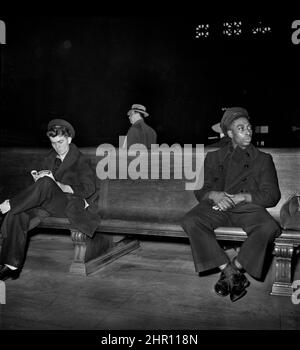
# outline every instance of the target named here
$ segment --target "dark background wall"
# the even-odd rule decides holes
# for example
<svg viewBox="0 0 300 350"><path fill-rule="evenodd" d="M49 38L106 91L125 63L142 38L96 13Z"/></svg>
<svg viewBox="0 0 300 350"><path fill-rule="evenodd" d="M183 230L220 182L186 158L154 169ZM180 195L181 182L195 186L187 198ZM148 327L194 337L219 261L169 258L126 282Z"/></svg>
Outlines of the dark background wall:
<svg viewBox="0 0 300 350"><path fill-rule="evenodd" d="M129 124L126 114L132 103L143 103L149 112L148 123L157 130L159 143L209 143L208 137L217 135L210 128L222 118L222 107L242 106L249 110L253 125L269 125L270 132L265 141L265 146L278 147L294 147L300 144L299 134L292 132L292 126L299 126L300 105L299 62L300 45L294 45L291 40L292 31L291 24L297 18L291 17L279 20L270 18L211 17L178 16L100 16L2 17L6 24L6 45L0 45L1 55L1 118L0 145L18 145L49 146L45 134L47 124L50 119L62 116L73 124L77 131L76 143L80 146L97 146L105 141L118 146L118 136L126 134ZM242 20L243 26L242 36L237 37L226 37L222 32L222 23L227 20ZM210 36L206 39L195 39L195 27L202 23L210 23ZM253 35L250 30L258 21L271 26L272 31L266 35Z"/></svg>

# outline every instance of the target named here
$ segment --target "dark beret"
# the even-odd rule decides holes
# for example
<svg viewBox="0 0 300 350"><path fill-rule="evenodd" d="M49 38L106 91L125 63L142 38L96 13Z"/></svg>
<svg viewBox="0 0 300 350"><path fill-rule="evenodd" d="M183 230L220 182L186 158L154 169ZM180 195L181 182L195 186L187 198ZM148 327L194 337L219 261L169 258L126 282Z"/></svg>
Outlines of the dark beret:
<svg viewBox="0 0 300 350"><path fill-rule="evenodd" d="M48 124L48 132L52 127L57 126L62 126L66 127L69 131L70 135L70 137L74 138L75 134L75 131L72 125L67 121L63 119L52 119Z"/></svg>
<svg viewBox="0 0 300 350"><path fill-rule="evenodd" d="M221 128L224 134L227 135L227 131L230 126L234 120L241 117L245 117L249 120L249 116L247 110L241 107L233 107L226 109L226 111L224 113L220 123Z"/></svg>

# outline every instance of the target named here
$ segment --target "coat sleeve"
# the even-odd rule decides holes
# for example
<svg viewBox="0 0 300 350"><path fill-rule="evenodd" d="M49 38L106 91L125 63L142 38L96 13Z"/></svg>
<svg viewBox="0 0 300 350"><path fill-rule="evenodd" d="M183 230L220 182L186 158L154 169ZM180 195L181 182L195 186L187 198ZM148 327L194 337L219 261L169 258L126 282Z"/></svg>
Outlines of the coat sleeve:
<svg viewBox="0 0 300 350"><path fill-rule="evenodd" d="M249 191L252 197L252 203L260 205L266 208L269 207L274 207L279 201L281 197L276 169L271 155L267 153L265 159L260 170L260 175L258 181L259 181L258 186L258 190L253 191Z"/></svg>
<svg viewBox="0 0 300 350"><path fill-rule="evenodd" d="M87 198L94 194L96 190L96 182L95 171L93 170L91 165L89 159L83 158L79 163L77 177L76 182L74 181L68 181L68 183L67 184L71 186L75 195L79 196L83 198Z"/></svg>
<svg viewBox="0 0 300 350"><path fill-rule="evenodd" d="M210 151L206 156L204 162L204 183L201 189L199 190L195 190L194 192L195 196L199 202L202 201L207 193L212 190L213 186L213 180L215 177L215 167L213 166L212 155Z"/></svg>

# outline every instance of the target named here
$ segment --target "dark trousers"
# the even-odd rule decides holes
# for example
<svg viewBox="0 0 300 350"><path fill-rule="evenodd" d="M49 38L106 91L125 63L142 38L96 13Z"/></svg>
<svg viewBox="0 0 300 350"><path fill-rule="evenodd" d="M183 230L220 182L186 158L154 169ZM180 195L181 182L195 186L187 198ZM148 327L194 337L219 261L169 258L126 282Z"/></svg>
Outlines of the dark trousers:
<svg viewBox="0 0 300 350"><path fill-rule="evenodd" d="M64 212L69 200L66 195L54 181L46 176L41 178L14 197L10 199L11 210L6 215L1 227L1 231L3 239L2 243L2 247L0 255L0 264L8 264L19 268L23 264L27 238L27 232L39 223L39 217L53 215L63 217L65 216Z"/></svg>
<svg viewBox="0 0 300 350"><path fill-rule="evenodd" d="M223 226L232 226L241 227L247 234L247 238L243 243L238 254L237 259L249 274L258 279L262 277L263 268L266 255L269 246L281 232L280 227L266 209L254 204L247 204L239 205L225 212L213 210L212 205L207 202L201 202L183 217L181 224L183 228L189 237L196 271L199 272L215 268L228 262L228 257L217 241L214 231L215 228Z"/></svg>

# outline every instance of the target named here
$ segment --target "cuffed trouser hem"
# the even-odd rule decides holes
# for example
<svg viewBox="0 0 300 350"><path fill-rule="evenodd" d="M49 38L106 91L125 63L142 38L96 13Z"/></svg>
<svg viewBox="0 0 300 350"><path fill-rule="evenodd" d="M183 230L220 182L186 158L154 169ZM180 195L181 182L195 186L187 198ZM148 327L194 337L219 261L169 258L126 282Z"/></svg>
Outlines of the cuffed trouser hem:
<svg viewBox="0 0 300 350"><path fill-rule="evenodd" d="M240 263L246 272L257 280L261 280L263 278L266 260L267 253L272 253L268 250L272 248L272 244L274 240L280 231L276 229L272 231L270 227L269 229L261 233L258 231L252 233L243 244L238 255L237 254L237 259ZM245 245L249 244L248 245L245 250ZM266 234L267 231L271 232L268 234Z"/></svg>
<svg viewBox="0 0 300 350"><path fill-rule="evenodd" d="M220 257L208 261L202 262L195 262L195 269L197 273L199 273L216 268L224 264L226 264L230 261L228 257L224 256L220 256Z"/></svg>
<svg viewBox="0 0 300 350"><path fill-rule="evenodd" d="M242 266L243 268L249 275L258 280L260 280L262 277L263 272L262 271L262 265L263 263L260 264L259 269L253 269L253 266L248 262L244 262L242 258L239 257L239 255L236 257L238 261Z"/></svg>

